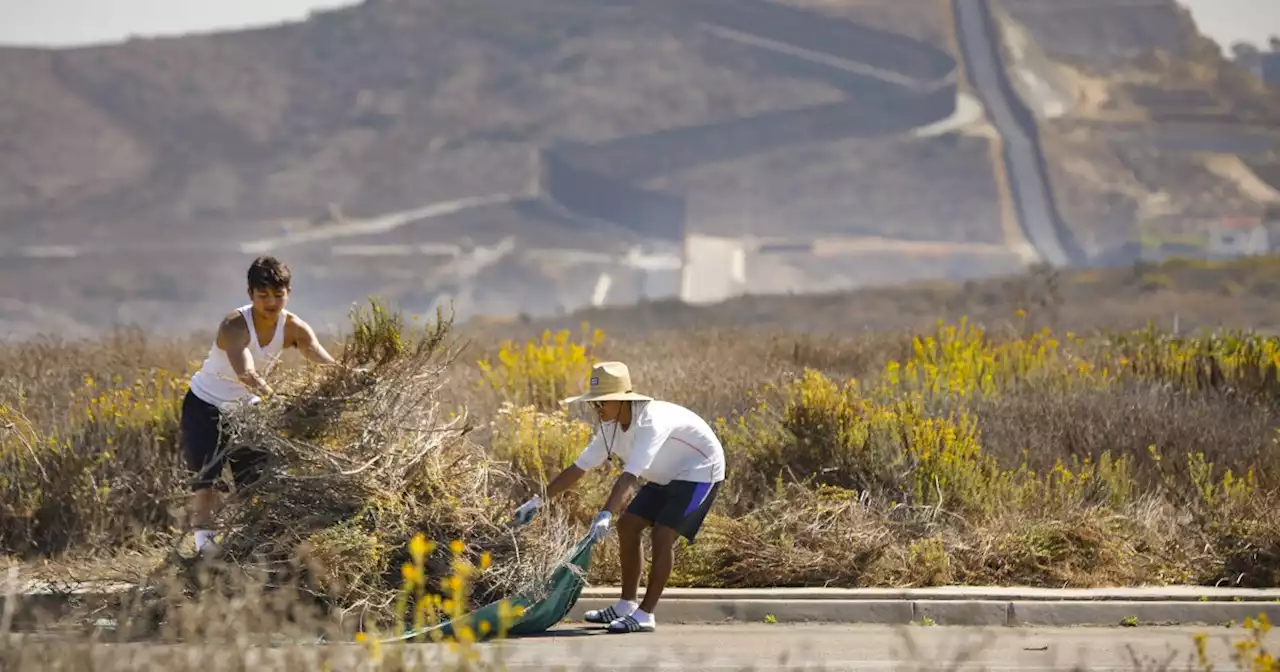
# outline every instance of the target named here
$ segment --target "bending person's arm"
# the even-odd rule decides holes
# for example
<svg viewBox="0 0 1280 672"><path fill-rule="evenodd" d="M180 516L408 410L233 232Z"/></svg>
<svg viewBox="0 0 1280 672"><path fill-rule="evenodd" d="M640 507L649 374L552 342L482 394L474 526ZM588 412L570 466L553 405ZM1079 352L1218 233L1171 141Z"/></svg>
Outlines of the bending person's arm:
<svg viewBox="0 0 1280 672"><path fill-rule="evenodd" d="M544 494L547 502L574 487L588 469L600 466L608 456L601 437L598 431L590 444L584 449L575 462L555 476L547 486ZM536 495L516 509L513 519L522 524L528 523L536 515L536 511L544 504L543 495Z"/></svg>
<svg viewBox="0 0 1280 672"><path fill-rule="evenodd" d="M230 365L240 381L252 392L262 397L270 395L272 390L265 380L257 371L250 349L250 333L244 317L236 316L224 320L219 328L217 343L227 354Z"/></svg>
<svg viewBox="0 0 1280 672"><path fill-rule="evenodd" d="M624 467L615 482L602 510L608 512L613 516L617 516L640 485L640 474L644 473L652 464L662 446L670 434L670 429L655 426L651 417L638 421L633 429L635 433L634 446Z"/></svg>
<svg viewBox="0 0 1280 672"><path fill-rule="evenodd" d="M586 472L586 470L574 464L568 467L553 478L546 488L546 499L549 500L573 488Z"/></svg>
<svg viewBox="0 0 1280 672"><path fill-rule="evenodd" d="M325 365L338 365L337 361L328 353L310 325L295 315L290 315L286 326L292 333L291 343L296 346L300 354L309 362Z"/></svg>
<svg viewBox="0 0 1280 672"><path fill-rule="evenodd" d="M591 442L586 446L574 462L557 475L547 486L545 496L548 501L573 488L586 472L603 464L608 456L601 432L597 431Z"/></svg>

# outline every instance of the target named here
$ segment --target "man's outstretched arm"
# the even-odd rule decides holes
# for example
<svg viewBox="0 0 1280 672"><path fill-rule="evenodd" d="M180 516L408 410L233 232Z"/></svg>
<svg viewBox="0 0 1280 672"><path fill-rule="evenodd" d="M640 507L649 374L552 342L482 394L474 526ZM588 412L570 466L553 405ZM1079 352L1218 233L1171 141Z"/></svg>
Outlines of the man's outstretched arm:
<svg viewBox="0 0 1280 672"><path fill-rule="evenodd" d="M583 476L585 470L575 464L568 467L557 475L548 485L545 492L546 502L568 490ZM532 520L538 510L545 503L542 495L535 495L517 508L513 516L513 520L520 524L525 524Z"/></svg>
<svg viewBox="0 0 1280 672"><path fill-rule="evenodd" d="M607 460L607 451L601 435L598 431L592 439L575 460L551 481L547 486L545 496L549 500L574 487L587 471L601 466Z"/></svg>
<svg viewBox="0 0 1280 672"><path fill-rule="evenodd" d="M548 485L546 489L546 499L548 501L573 488L586 472L585 470L575 464L571 464L554 478Z"/></svg>
<svg viewBox="0 0 1280 672"><path fill-rule="evenodd" d="M303 357L310 362L326 365L339 365L337 361L328 353L310 325L302 319L290 315L294 333L294 343Z"/></svg>
<svg viewBox="0 0 1280 672"><path fill-rule="evenodd" d="M606 452L599 434L593 440L574 462L554 477L547 486L544 495L536 495L520 506L515 512L514 519L522 524L530 521L544 502L543 497L548 501L573 488L587 471L604 463Z"/></svg>

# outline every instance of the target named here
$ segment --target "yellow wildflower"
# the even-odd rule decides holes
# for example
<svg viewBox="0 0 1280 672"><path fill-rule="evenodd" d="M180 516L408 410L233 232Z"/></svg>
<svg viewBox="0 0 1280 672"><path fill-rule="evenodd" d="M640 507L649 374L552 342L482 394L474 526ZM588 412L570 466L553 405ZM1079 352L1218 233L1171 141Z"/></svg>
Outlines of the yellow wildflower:
<svg viewBox="0 0 1280 672"><path fill-rule="evenodd" d="M410 542L409 549L415 563L421 563L427 554L433 551L434 544L427 541L422 533L416 533Z"/></svg>

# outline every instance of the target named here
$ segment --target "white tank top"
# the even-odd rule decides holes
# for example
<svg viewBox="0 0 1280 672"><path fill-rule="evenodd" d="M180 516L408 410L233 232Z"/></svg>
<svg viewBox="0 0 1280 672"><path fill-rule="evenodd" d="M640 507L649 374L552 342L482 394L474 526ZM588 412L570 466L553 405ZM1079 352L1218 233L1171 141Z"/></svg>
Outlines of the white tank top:
<svg viewBox="0 0 1280 672"><path fill-rule="evenodd" d="M239 379L229 361L227 352L217 347L216 338L201 367L190 379L190 389L196 397L220 409L241 402L256 403L260 400ZM283 350L284 328L289 315L288 311L282 311L271 341L265 348L261 346L254 324L251 305L245 305L238 309L245 320L249 330L249 344L256 371L265 376L277 363Z"/></svg>

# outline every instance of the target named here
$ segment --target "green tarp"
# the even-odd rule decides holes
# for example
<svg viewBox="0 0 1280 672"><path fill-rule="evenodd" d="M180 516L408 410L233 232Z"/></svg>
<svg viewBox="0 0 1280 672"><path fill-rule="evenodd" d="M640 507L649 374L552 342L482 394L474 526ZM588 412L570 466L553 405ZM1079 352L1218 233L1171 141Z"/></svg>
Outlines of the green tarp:
<svg viewBox="0 0 1280 672"><path fill-rule="evenodd" d="M507 629L507 637L540 633L549 629L565 618L576 603L583 588L595 540L589 535L575 546L567 560L552 574L544 592L546 597L535 602L526 595L517 595L504 601L513 609L520 607L525 609L524 614ZM461 621L474 632L477 640L488 639L499 635L500 623L499 617L501 601L489 604L461 617ZM455 635L453 622L445 621L437 625L419 629L412 629L400 636L384 640L388 642L404 641L421 637L430 640L433 631L439 631L442 637L451 637ZM484 629L480 624L488 622L488 626Z"/></svg>

